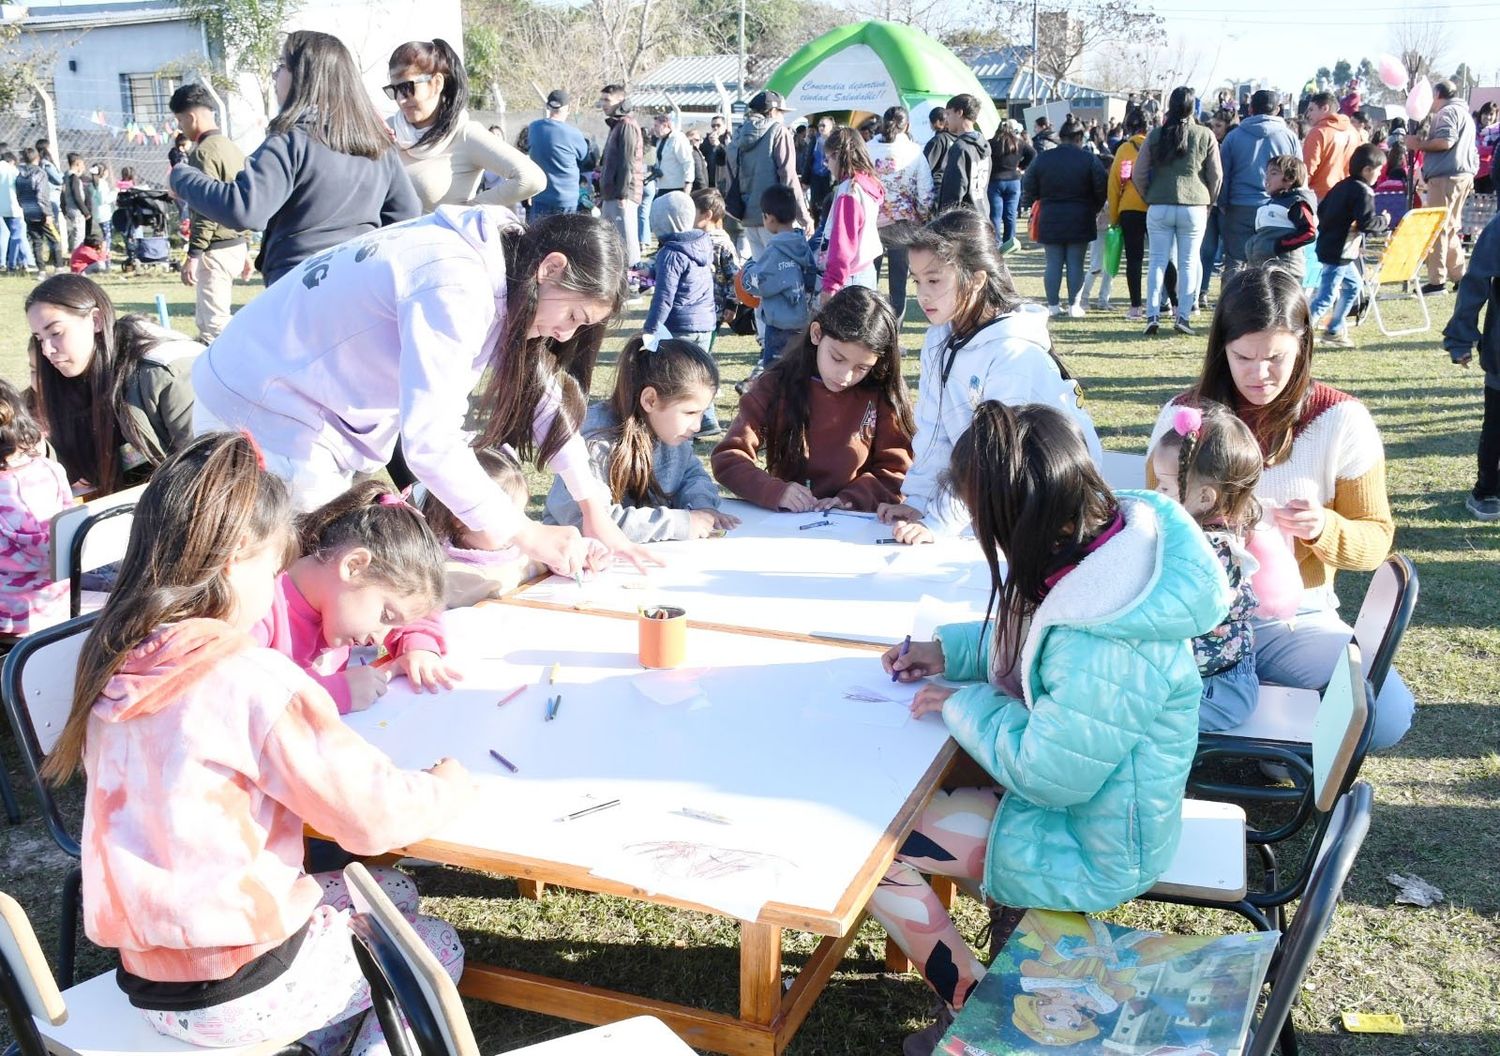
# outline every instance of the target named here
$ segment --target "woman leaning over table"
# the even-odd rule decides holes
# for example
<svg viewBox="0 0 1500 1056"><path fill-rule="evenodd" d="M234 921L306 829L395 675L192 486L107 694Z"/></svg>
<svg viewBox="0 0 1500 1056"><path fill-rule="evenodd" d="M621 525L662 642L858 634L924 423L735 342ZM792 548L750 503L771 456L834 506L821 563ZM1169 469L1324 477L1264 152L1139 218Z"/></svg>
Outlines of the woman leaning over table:
<svg viewBox="0 0 1500 1056"><path fill-rule="evenodd" d="M407 173L427 214L441 204L491 204L514 205L530 198L546 187L546 175L531 159L469 117L469 87L461 59L446 41L438 39L403 43L391 54L385 95L398 103L398 112L387 119ZM479 184L487 171L500 179L481 193Z"/></svg>
<svg viewBox="0 0 1500 1056"><path fill-rule="evenodd" d="M1263 683L1322 690L1353 632L1339 616L1333 582L1338 570L1370 571L1379 567L1391 550L1394 526L1387 497L1383 443L1370 413L1359 400L1312 378L1313 330L1300 282L1285 269L1242 269L1225 282L1208 337L1208 349L1197 384L1164 406L1149 441L1151 448L1171 426L1177 405L1203 399L1230 406L1257 436L1266 461L1255 495L1274 515L1276 526L1292 540L1304 588L1298 613L1290 620L1256 620L1254 625L1257 672ZM1415 701L1398 673L1392 668L1376 701L1372 747L1387 747L1399 741L1412 722ZM1156 486L1148 461L1148 484Z"/></svg>

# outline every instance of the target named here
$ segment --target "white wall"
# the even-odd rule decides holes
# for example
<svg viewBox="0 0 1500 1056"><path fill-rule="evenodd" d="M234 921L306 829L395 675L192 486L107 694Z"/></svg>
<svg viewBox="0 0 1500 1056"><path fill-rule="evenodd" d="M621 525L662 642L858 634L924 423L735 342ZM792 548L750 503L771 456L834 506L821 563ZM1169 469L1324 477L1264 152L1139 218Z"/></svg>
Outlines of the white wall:
<svg viewBox="0 0 1500 1056"><path fill-rule="evenodd" d="M35 34L37 48L56 52L55 81L59 128L95 128L90 118L95 110L103 110L110 124L124 124L120 74L151 73L186 56L202 54L202 32L196 24L185 21L99 27L88 30L53 30ZM76 63L76 70L69 70L69 61Z"/></svg>

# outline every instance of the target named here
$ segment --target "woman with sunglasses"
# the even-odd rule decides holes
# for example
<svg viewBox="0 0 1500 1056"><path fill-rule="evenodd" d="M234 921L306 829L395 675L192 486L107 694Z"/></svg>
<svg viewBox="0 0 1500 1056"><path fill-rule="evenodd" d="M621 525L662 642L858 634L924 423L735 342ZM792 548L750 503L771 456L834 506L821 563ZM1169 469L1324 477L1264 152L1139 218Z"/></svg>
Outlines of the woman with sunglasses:
<svg viewBox="0 0 1500 1056"><path fill-rule="evenodd" d="M410 41L395 49L389 60L390 83L383 88L387 97L397 102L399 112L387 119L404 165L426 214L441 204L490 204L515 205L532 197L546 186L546 175L530 158L470 118L468 111L469 89L462 61L446 40ZM481 193L479 183L488 170L500 179Z"/></svg>
<svg viewBox="0 0 1500 1056"><path fill-rule="evenodd" d="M247 160L243 172L232 182L219 181L185 164L174 168L170 188L192 210L231 229L264 231L262 246L256 264L269 286L308 257L375 229L418 216L423 211L388 130L372 106L350 53L335 36L303 29L287 35L275 72L274 86L281 109L268 126L266 139Z"/></svg>

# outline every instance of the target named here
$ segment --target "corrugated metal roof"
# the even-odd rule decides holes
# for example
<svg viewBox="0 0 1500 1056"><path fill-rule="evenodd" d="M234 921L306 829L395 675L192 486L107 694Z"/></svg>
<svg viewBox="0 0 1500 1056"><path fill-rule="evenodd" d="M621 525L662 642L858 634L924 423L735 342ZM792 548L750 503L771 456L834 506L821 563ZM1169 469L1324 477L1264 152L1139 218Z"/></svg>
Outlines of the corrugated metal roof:
<svg viewBox="0 0 1500 1056"><path fill-rule="evenodd" d="M140 3L55 4L30 6L17 22L21 25L33 30L48 29L91 28L99 26L139 24L190 20L177 4L163 4L155 0L146 0Z"/></svg>
<svg viewBox="0 0 1500 1056"><path fill-rule="evenodd" d="M728 88L738 81L738 56L717 54L715 55L680 56L668 60L637 81L632 87L638 91L652 88L682 86L705 86L712 88L716 78Z"/></svg>
<svg viewBox="0 0 1500 1056"><path fill-rule="evenodd" d="M670 109L674 103L681 109L699 109L719 111L721 100L716 90L686 89L672 88L665 91L648 89L630 92L631 105L637 109Z"/></svg>

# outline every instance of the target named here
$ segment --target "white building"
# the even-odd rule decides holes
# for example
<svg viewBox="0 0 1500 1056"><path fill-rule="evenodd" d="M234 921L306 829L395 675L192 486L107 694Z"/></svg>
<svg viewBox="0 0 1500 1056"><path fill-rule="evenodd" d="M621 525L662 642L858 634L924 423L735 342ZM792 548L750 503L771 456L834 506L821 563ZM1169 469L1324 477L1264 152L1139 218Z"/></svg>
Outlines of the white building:
<svg viewBox="0 0 1500 1056"><path fill-rule="evenodd" d="M77 149L93 159L148 167L141 175L163 179L170 117L166 101L184 80L202 79L196 71L208 67L225 70L225 57L213 53L202 25L188 19L172 0L41 0L28 4L0 4L0 20L23 30L14 49L46 55L41 83L52 93L60 149ZM383 115L395 110L379 89L388 81L387 64L390 53L405 40L443 38L462 53L462 20L459 0L425 0L420 5L403 0L307 0L285 28L318 30L338 36L352 52L372 99ZM266 120L259 87L252 75L243 74L237 91L226 97L227 112L220 121L245 150L253 149L262 140ZM47 134L38 107L0 116L0 139L23 144ZM131 144L120 130L132 126L155 128L162 143Z"/></svg>

